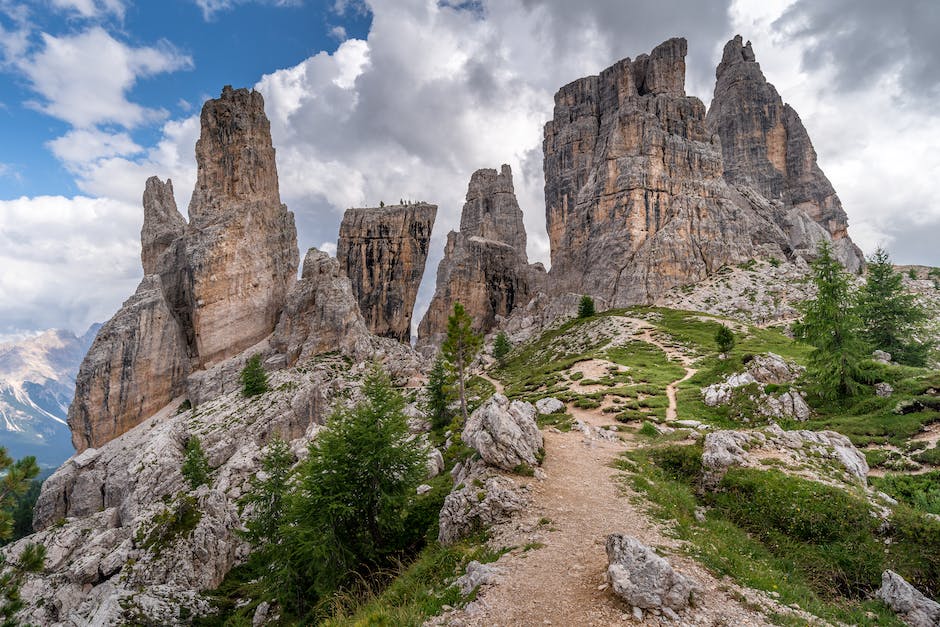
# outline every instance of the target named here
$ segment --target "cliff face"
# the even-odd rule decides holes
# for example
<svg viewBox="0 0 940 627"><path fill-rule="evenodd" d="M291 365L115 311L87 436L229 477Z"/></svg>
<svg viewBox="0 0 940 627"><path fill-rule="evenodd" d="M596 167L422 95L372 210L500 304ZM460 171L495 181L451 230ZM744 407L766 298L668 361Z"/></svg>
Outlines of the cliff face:
<svg viewBox="0 0 940 627"><path fill-rule="evenodd" d="M296 276L298 254L293 216L280 201L276 168L269 123L264 113L262 96L257 92L226 87L219 99L207 101L201 113L201 136L196 146L197 182L189 207L190 223L186 238L186 256L191 284L188 290L197 359L200 365L210 364L239 353L271 333Z"/></svg>
<svg viewBox="0 0 940 627"><path fill-rule="evenodd" d="M134 296L102 328L80 368L68 419L77 451L97 447L132 428L185 390L189 373L238 354L272 333L295 280L298 257L293 215L280 203L273 147L260 93L226 87L219 99L206 101L201 115L202 135L196 147L198 177L189 210L191 221L187 224L176 208L171 181L148 179L143 197L144 217L141 258L145 276Z"/></svg>
<svg viewBox="0 0 940 627"><path fill-rule="evenodd" d="M650 54L622 60L596 76L581 79L562 88L555 96L554 118L545 126L544 151L546 214L552 257L551 286L554 291L590 293L615 306L649 303L670 288L697 282L721 267L756 257L792 258L795 254L812 254L819 240L834 239L837 250L855 249L845 234L845 216L834 194L826 192L804 129L800 140L795 115L780 111L792 130L789 139L769 150L773 159L788 166L792 181L783 197L763 193L782 184L760 174L774 169L769 163L750 178L742 175L742 184L728 185L720 140L706 123L705 105L684 93L686 40L674 38L656 47ZM763 99L737 92L737 82L720 83L715 93L729 91L719 99L729 113L755 106L748 98ZM750 162L732 160L734 172L750 172ZM759 113L735 114L760 128ZM765 183L753 188L746 181L755 177Z"/></svg>
<svg viewBox="0 0 940 627"><path fill-rule="evenodd" d="M70 408L68 418L73 444L78 451L99 446L134 427L141 418L147 418L184 391L189 365L183 338L163 295L161 280L158 275L146 275L134 295L124 303L118 313L101 328L80 367L76 381L75 397Z"/></svg>
<svg viewBox="0 0 940 627"><path fill-rule="evenodd" d="M707 117L707 125L721 140L725 178L731 184L749 186L769 200L782 202L785 207L803 212L828 232L843 263L851 270L858 270L863 262L862 253L848 238L846 214L832 185L818 165L816 154L807 132L795 110L785 104L773 85L767 82L757 62L750 43L743 44L739 35L725 45L722 59L717 68L714 95Z"/></svg>
<svg viewBox="0 0 940 627"><path fill-rule="evenodd" d="M555 96L554 119L545 126L544 153L546 216L552 256L551 287L556 290L579 292L602 297L613 306L648 302L652 296L675 285L696 280L725 264L744 259L755 245L751 236L764 220L752 212L743 210L729 196L722 175L721 152L705 125L705 107L697 98L684 96L685 39L672 39L633 61L626 58L596 76L581 79L562 88Z"/></svg>
<svg viewBox="0 0 940 627"><path fill-rule="evenodd" d="M521 212L513 190L511 169L504 164L499 174L493 169L478 170L471 178L462 214L460 232L449 232L443 258L438 267L435 293L418 329L420 341L436 343L446 330L448 316L452 313L454 302L461 302L474 321L475 330L486 333L496 325L498 317L506 317L515 307L525 305L537 291L544 272L540 264L528 265L525 247L526 238Z"/></svg>
<svg viewBox="0 0 940 627"><path fill-rule="evenodd" d="M374 208L353 208L346 211L340 227L337 255L342 271L351 280L352 288L368 327L372 333L404 342L410 341L413 309L426 264L432 230L437 211L437 205L420 204Z"/></svg>

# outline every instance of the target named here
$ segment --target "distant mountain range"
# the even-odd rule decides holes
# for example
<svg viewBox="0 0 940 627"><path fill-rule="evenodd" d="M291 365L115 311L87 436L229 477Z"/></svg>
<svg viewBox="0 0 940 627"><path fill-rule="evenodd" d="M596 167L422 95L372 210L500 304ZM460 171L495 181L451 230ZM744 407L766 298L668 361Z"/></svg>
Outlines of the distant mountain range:
<svg viewBox="0 0 940 627"><path fill-rule="evenodd" d="M84 334L78 337L69 331L51 330L19 342L0 344L0 443L14 459L29 455L34 455L43 468L55 468L74 453L66 420L68 408L74 395L75 378L81 362L101 325L96 323Z"/></svg>

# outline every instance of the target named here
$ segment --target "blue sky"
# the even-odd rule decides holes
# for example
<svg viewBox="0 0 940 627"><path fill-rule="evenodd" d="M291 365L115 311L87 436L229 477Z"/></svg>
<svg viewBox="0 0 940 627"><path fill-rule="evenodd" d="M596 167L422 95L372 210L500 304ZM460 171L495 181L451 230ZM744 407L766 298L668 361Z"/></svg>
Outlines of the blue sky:
<svg viewBox="0 0 940 627"><path fill-rule="evenodd" d="M469 176L478 168L510 165L527 230L530 261L550 261L545 227L541 141L544 123L552 117L553 95L561 85L647 51L674 35L688 38L687 91L709 104L723 44L738 33L750 40L765 74L805 123L823 168L843 201L853 238L868 254L883 243L897 262L940 265L940 204L935 185L940 175L940 112L935 105L940 86L940 3L885 3L879 0L280 0L0 0L0 342L58 327L78 332L110 317L140 281L141 194L147 177L172 178L178 207L185 214L195 180L194 150L200 105L227 84L257 88L264 97L275 146L282 199L295 214L301 255L311 245L333 253L343 210L406 198L427 200L440 206L415 315L419 320L430 296L447 231L457 227Z"/></svg>
<svg viewBox="0 0 940 627"><path fill-rule="evenodd" d="M263 2L239 2L207 13L195 0L165 0L122 4L123 12L102 10L89 18L74 8L55 6L51 1L29 2L30 49L42 46L42 32L64 38L101 26L116 39L132 47L170 47L192 61L176 71L160 73L138 79L126 95L130 101L165 112L166 118L184 117L198 111L205 98L215 96L221 85L251 86L266 72L294 65L323 50L332 52L347 37L365 37L371 18L367 11L336 12L334 1L312 1L279 5ZM49 141L68 132L70 124L35 108L37 96L27 77L9 68L0 74L0 137L0 164L4 164L4 175L0 176L0 199L51 194L73 195L80 192L74 177L46 145ZM151 145L159 139L161 126L158 120L128 130L132 139L141 146ZM7 10L1 10L0 26L9 31L18 25Z"/></svg>

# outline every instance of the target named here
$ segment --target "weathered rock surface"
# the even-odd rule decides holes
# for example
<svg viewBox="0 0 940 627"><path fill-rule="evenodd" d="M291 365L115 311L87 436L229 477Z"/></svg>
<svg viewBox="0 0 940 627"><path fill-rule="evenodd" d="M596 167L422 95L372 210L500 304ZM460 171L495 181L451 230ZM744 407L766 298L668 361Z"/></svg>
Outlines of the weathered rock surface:
<svg viewBox="0 0 940 627"><path fill-rule="evenodd" d="M183 235L186 227L186 222L178 211L173 193L172 181L168 179L165 184L156 176L147 179L143 196L144 220L141 232L141 259L145 275L156 273L160 271L159 259L172 243Z"/></svg>
<svg viewBox="0 0 940 627"><path fill-rule="evenodd" d="M614 593L632 606L646 610L661 610L665 607L674 612L683 610L693 603L695 595L700 594L701 588L697 582L674 570L667 560L656 554L653 549L645 545L635 538L620 534L612 534L607 537L606 548L609 564L607 572L608 578Z"/></svg>
<svg viewBox="0 0 940 627"><path fill-rule="evenodd" d="M412 316L415 300L424 272L437 206L424 203L378 208L352 208L347 210L340 227L337 255L342 270L351 280L352 288L368 327L372 333L406 342L410 341Z"/></svg>
<svg viewBox="0 0 940 627"><path fill-rule="evenodd" d="M748 186L769 200L782 202L784 206L802 212L824 228L831 236L840 260L852 271L860 270L864 260L861 251L848 239L846 214L832 185L818 165L816 154L806 130L796 112L785 104L773 85L767 82L757 62L750 42L743 44L741 36L737 36L725 45L722 59L717 68L714 95L707 117L707 126L721 138L725 178L732 184ZM812 242L793 241L794 248L811 248Z"/></svg>
<svg viewBox="0 0 940 627"><path fill-rule="evenodd" d="M68 418L73 444L78 452L98 446L125 432L137 424L141 418L150 416L185 390L185 379L189 371L189 361L183 336L164 298L161 281L159 275L146 275L134 295L124 303L116 315L102 326L81 365L76 380L75 397L69 409Z"/></svg>
<svg viewBox="0 0 940 627"><path fill-rule="evenodd" d="M454 303L460 301L474 321L474 329L479 332L487 332L515 309L525 305L536 294L544 273L541 264L528 264L525 246L526 238L520 209L514 195L511 170L506 164L499 173L491 169L479 170L472 175L462 215L460 232L449 232L443 258L438 267L436 290L418 330L421 343L438 343L446 329L447 319L452 312Z"/></svg>
<svg viewBox="0 0 940 627"><path fill-rule="evenodd" d="M496 473L481 460L456 465L452 472L455 487L446 498L439 515L439 533L438 540L443 544L450 544L480 529L484 529L506 520L514 513L524 510L529 501L528 494L510 478Z"/></svg>
<svg viewBox="0 0 940 627"><path fill-rule="evenodd" d="M492 564L482 564L475 560L473 560L468 563L464 574L455 581L453 585L457 587L460 591L462 596L466 597L481 586L494 583L497 577L502 574L502 570Z"/></svg>
<svg viewBox="0 0 940 627"><path fill-rule="evenodd" d="M543 447L543 439L535 420L536 410L532 404L521 401L511 401L501 394L495 394L469 416L462 432L462 442L475 449L487 464L506 470L512 470L522 464L533 466L538 466L540 451Z"/></svg>
<svg viewBox="0 0 940 627"><path fill-rule="evenodd" d="M785 418L805 421L811 416L811 410L802 393L796 390L788 390L777 395L769 394L764 391L764 384L782 384L794 382L805 369L801 366L788 362L776 353L755 356L748 364L744 372L730 375L722 382L716 383L701 389L703 401L707 406L729 405L735 398L746 395L755 405L756 416L742 416L746 420L761 417L775 419Z"/></svg>
<svg viewBox="0 0 940 627"><path fill-rule="evenodd" d="M271 390L260 399L244 399L239 390L223 393L194 410L178 411L178 398L151 418L95 449L88 449L70 459L45 482L35 510L34 525L40 532L0 550L9 555L21 551L27 542L41 542L49 551L44 572L29 577L22 591L28 608L18 617L23 624L135 624L139 615L168 624L178 623L181 605L197 615L208 608L197 592L217 586L231 567L247 555L248 547L237 531L243 525L237 501L260 466L266 444L276 435L288 441L295 454L301 454L330 411L332 403L356 401L367 364L351 366L341 357L325 356L300 368L287 368L271 372ZM186 439L198 434L212 470L209 484L192 492L180 472ZM176 535L166 533L168 520L188 508L198 512L195 524ZM396 341L382 340L409 351Z"/></svg>
<svg viewBox="0 0 940 627"><path fill-rule="evenodd" d="M271 333L285 304L288 291L295 281L298 255L293 215L280 201L274 150L261 94L247 89L234 90L227 85L220 98L206 101L201 114L201 136L196 145L197 182L189 207L190 223L185 236L192 324L199 365L210 364L239 353Z"/></svg>
<svg viewBox="0 0 940 627"><path fill-rule="evenodd" d="M176 209L171 182L152 177L145 184L141 258L145 276L137 292L101 330L76 379L76 397L68 413L76 450L99 446L143 421L189 386L186 376L237 355L270 335L286 302L289 287L296 283L297 251L293 216L280 202L273 147L260 93L226 86L220 98L205 102L201 117L201 137L196 146L197 182L189 208L190 222L186 223ZM212 377L196 375L196 387L207 390L201 383Z"/></svg>
<svg viewBox="0 0 940 627"><path fill-rule="evenodd" d="M760 460L770 458L778 460L777 467L799 474L809 471L806 464L813 466L814 479L826 478L866 485L869 468L865 457L846 436L833 431L784 430L775 424L762 430L746 431L734 431L726 430L709 433L705 437L702 461L710 480L715 484L730 466L761 467ZM845 470L839 477L825 477L832 472L823 464L815 461L834 460Z"/></svg>
<svg viewBox="0 0 940 627"><path fill-rule="evenodd" d="M355 297L350 280L342 272L339 262L324 252L311 248L305 256L301 279L290 292L281 317L273 335L273 344L276 350L286 354L288 365L326 352L339 350L349 354L364 353L369 334Z"/></svg>
<svg viewBox="0 0 940 627"><path fill-rule="evenodd" d="M685 39L671 39L633 61L626 58L595 76L580 79L560 89L555 97L554 119L546 125L543 142L547 225L552 254L551 288L559 292L581 292L602 298L612 306L649 303L669 289L699 281L720 268L754 258L789 259L796 253L793 240L796 232L809 253L815 249L815 242L832 236L801 209L770 200L748 186L731 186L725 181L721 145L706 124L704 104L684 94Z"/></svg>
<svg viewBox="0 0 940 627"><path fill-rule="evenodd" d="M558 399L552 397L549 397L538 400L535 404L536 409L539 414L546 415L562 412L566 410L566 405Z"/></svg>
<svg viewBox="0 0 940 627"><path fill-rule="evenodd" d="M901 617L904 622L912 627L935 627L940 624L940 604L927 597L896 573L890 570L885 570L882 576L882 585L876 593L877 597L883 601L895 612Z"/></svg>

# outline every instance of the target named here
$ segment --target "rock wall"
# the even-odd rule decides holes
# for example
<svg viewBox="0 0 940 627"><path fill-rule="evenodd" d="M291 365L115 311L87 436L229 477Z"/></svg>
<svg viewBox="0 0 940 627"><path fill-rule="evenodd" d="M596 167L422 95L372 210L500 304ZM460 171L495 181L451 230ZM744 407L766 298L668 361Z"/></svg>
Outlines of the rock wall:
<svg viewBox="0 0 940 627"><path fill-rule="evenodd" d="M721 138L725 179L732 184L749 186L769 200L782 202L785 206L802 212L824 228L831 236L841 260L851 271L857 271L864 262L862 252L849 240L847 216L833 187L817 163L817 157L809 136L796 111L784 102L772 84L766 81L749 41L743 45L741 36L737 36L725 45L722 59L716 70L716 83L713 99L707 115L707 127Z"/></svg>
<svg viewBox="0 0 940 627"><path fill-rule="evenodd" d="M239 353L271 333L296 277L298 254L293 216L280 201L274 151L262 96L258 92L226 86L220 98L205 102L201 116L201 135L196 145L197 181L189 207L190 223L186 235L186 256L191 284L189 291L197 358L200 367Z"/></svg>
<svg viewBox="0 0 940 627"><path fill-rule="evenodd" d="M721 143L706 123L705 106L696 98L684 95L685 39L671 39L633 61L626 58L595 76L579 79L557 91L553 120L546 125L543 144L547 227L551 246L551 287L556 293L579 292L602 298L613 306L649 303L670 288L698 282L721 267L757 257L793 258L798 252L813 253L817 241L834 238L839 249L851 245L833 208L833 199L819 201L832 217L831 232L820 226L830 219L813 220L802 199L797 206L769 197L748 186L727 184ZM730 95L727 108L747 106L740 96ZM808 198L810 188L822 189L818 179L801 187Z"/></svg>
<svg viewBox="0 0 940 627"><path fill-rule="evenodd" d="M145 276L160 271L160 257L185 232L186 222L178 211L173 192L172 180L167 179L165 184L155 175L146 181L143 197L144 220L141 232L141 260Z"/></svg>
<svg viewBox="0 0 940 627"><path fill-rule="evenodd" d="M90 447L96 447L131 429L143 418L147 418L184 391L186 377L189 373L189 362L183 337L164 298L161 281L159 275L146 275L134 295L124 303L118 313L100 329L78 372L74 399L69 409L68 422L72 432L73 445L79 453Z"/></svg>
<svg viewBox="0 0 940 627"><path fill-rule="evenodd" d="M514 194L511 169L504 164L499 173L492 169L479 170L472 175L461 219L461 231L449 233L443 258L438 266L436 289L427 311L418 328L419 342L435 344L442 338L455 302L462 303L474 322L474 330L485 333L496 326L498 319L506 316L517 307L525 305L537 292L545 271L540 264L528 264L524 246L526 239L521 210Z"/></svg>
<svg viewBox="0 0 940 627"><path fill-rule="evenodd" d="M374 334L406 342L410 342L412 315L417 293L424 273L437 206L425 203L376 208L352 208L347 210L341 223L337 248L337 256L342 270L351 280L352 288L369 330Z"/></svg>

